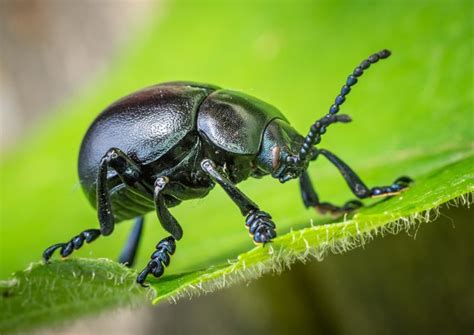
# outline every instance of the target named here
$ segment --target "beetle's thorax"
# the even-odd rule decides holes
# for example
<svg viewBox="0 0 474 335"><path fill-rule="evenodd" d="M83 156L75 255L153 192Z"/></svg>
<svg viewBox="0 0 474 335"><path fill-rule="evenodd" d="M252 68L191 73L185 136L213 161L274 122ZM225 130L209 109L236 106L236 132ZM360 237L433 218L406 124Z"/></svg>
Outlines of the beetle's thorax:
<svg viewBox="0 0 474 335"><path fill-rule="evenodd" d="M252 159L255 155L243 155L229 152L217 146L204 136L202 136L204 141L204 148L203 152L204 156L212 160L217 165L219 170L227 176L233 183L237 184L251 176L253 172L253 168Z"/></svg>
<svg viewBox="0 0 474 335"><path fill-rule="evenodd" d="M292 174L294 178L299 176L306 166L303 166L290 170L286 163L286 157L293 156L297 154L304 140L303 136L302 136L284 120L275 119L266 127L259 152L256 158L256 166L261 175L269 174L281 180L284 174Z"/></svg>

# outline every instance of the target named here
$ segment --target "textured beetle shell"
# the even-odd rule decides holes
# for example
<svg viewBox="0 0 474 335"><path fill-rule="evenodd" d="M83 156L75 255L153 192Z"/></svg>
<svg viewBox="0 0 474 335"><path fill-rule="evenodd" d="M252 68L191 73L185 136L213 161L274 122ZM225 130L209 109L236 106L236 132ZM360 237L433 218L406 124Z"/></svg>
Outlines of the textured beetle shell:
<svg viewBox="0 0 474 335"><path fill-rule="evenodd" d="M195 129L196 115L201 103L211 91L212 87L196 87L180 83L166 83L144 89L119 100L103 111L91 125L83 140L79 156L79 174L82 185L88 190L96 181L100 160L110 148L119 148L139 164L144 165L157 160L171 149L190 132Z"/></svg>
<svg viewBox="0 0 474 335"><path fill-rule="evenodd" d="M214 144L228 152L244 155L254 155L258 153L265 128L275 118L286 120L282 113L274 107L256 98L242 93L229 90L219 90L210 94L204 101L199 110L197 124L198 130L205 135Z"/></svg>

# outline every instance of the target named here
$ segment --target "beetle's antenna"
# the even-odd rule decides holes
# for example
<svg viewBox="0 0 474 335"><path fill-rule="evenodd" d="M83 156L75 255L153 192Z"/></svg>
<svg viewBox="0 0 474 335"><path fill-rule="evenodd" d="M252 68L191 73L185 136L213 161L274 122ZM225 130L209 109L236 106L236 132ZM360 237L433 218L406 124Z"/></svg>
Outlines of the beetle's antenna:
<svg viewBox="0 0 474 335"><path fill-rule="evenodd" d="M330 108L328 114L314 123L311 127L309 132L304 141L297 158L301 162L305 162L312 146L319 144L321 139L321 135L325 133L326 127L332 123L339 122L350 122L351 120L349 116L345 115L334 115L339 112L340 107L344 102L351 89L358 81L357 77L360 77L371 65L376 63L380 59L384 59L390 56L391 52L385 49L370 56L360 63L348 77L345 84L342 86L340 94L336 96L334 104Z"/></svg>

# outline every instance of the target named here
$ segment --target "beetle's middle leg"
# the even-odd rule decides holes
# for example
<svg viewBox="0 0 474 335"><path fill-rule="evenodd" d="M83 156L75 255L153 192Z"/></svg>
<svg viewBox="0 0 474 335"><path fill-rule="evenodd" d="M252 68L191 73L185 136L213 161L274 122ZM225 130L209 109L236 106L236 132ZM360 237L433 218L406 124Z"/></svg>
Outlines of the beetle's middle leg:
<svg viewBox="0 0 474 335"><path fill-rule="evenodd" d="M203 170L213 181L218 183L225 191L239 208L241 211L243 216L246 216L246 226L253 237L254 242L264 244L271 241L276 235L275 226L269 214L260 210L258 206L236 187L233 183L217 170L215 164L210 159L206 159L201 162L201 166Z"/></svg>
<svg viewBox="0 0 474 335"><path fill-rule="evenodd" d="M176 241L182 239L183 232L181 227L169 210L166 203L166 196L168 195L163 194L169 185L170 181L168 177L158 177L155 182L154 189L154 201L157 215L160 222L164 229L172 235L163 239L156 245L156 249L151 256L151 260L147 264L137 278L137 283L143 286L146 278L150 273L154 276L158 278L163 275L165 266L168 266L170 262L170 256L175 252L176 246Z"/></svg>

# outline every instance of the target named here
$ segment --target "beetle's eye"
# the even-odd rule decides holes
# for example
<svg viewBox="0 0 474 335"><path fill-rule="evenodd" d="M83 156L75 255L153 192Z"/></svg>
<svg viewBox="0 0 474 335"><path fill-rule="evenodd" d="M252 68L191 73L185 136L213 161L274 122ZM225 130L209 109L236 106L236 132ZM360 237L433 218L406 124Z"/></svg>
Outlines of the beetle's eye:
<svg viewBox="0 0 474 335"><path fill-rule="evenodd" d="M279 146L275 146L272 150L272 165L273 171L277 170L279 167L281 162L280 161L281 148Z"/></svg>

